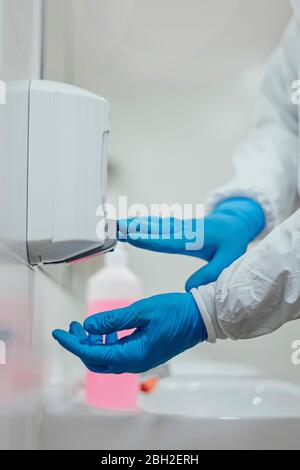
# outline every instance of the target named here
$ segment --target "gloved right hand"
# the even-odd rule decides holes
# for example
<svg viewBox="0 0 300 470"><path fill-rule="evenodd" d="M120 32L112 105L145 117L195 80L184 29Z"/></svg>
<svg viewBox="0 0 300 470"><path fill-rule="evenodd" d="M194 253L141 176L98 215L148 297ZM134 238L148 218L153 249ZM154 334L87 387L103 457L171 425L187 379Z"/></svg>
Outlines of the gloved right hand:
<svg viewBox="0 0 300 470"><path fill-rule="evenodd" d="M221 272L246 252L248 244L263 230L265 223L264 212L258 203L248 198L233 198L222 201L204 220L204 242L200 249L193 250L187 248L193 241L192 236L187 237L186 228L182 230L182 224L172 217L166 224L164 219L156 217L144 217L118 221L118 236L120 241L125 241L136 247L163 253L181 254L201 258L209 263L192 275L186 283L186 290L189 291L193 288L208 284L217 280ZM197 226L197 221L189 221L191 230ZM164 230L171 228L170 233L166 234Z"/></svg>

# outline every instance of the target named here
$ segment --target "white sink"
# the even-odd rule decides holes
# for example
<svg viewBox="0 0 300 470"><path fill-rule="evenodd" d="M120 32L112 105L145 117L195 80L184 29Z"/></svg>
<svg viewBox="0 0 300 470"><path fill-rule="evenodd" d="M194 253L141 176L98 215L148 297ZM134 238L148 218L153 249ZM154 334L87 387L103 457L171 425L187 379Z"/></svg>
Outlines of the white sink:
<svg viewBox="0 0 300 470"><path fill-rule="evenodd" d="M187 416L197 418L211 418L234 419L272 417L300 417L300 387L290 384L257 378L217 377L207 377L179 376L162 380L156 390L151 394L140 396L140 407L147 412L168 415Z"/></svg>
<svg viewBox="0 0 300 470"><path fill-rule="evenodd" d="M182 449L201 450L232 449L236 450L259 449L300 449L300 388L294 385L258 378L230 377L179 376L162 380L154 393L140 397L140 409L135 413L111 413L92 409L83 404L66 399L60 401L56 399L48 409L40 437L39 448L48 449L126 450L135 449Z"/></svg>

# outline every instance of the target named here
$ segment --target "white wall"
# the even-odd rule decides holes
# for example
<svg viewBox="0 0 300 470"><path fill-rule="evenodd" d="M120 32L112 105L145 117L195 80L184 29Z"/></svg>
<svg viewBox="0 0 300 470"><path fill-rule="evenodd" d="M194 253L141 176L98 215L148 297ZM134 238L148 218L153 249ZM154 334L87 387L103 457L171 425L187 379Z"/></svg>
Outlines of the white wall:
<svg viewBox="0 0 300 470"><path fill-rule="evenodd" d="M36 446L37 438L41 416L42 392L53 377L53 363L61 362L60 373L67 377L72 375L72 363L65 371L66 357L51 338L51 329L59 325L64 326L69 319L80 315L79 307L72 297L42 271L30 268L27 263L26 240L27 140L28 99L10 91L13 85L10 81L39 77L41 65L40 18L40 2L36 0L0 0L0 79L6 81L8 90L6 105L0 105L0 209L1 213L0 226L0 341L5 344L6 356L6 364L0 365L0 449L32 448Z"/></svg>
<svg viewBox="0 0 300 470"><path fill-rule="evenodd" d="M109 99L112 105L112 130L110 140L110 157L115 171L110 183L111 200L116 201L119 194L127 194L131 202L203 202L208 191L226 180L231 174L231 156L238 143L246 136L252 125L255 99L266 60L277 43L291 15L290 3L285 0L220 1L216 0L109 0L47 0L46 6L47 13L45 59L45 73L47 78L65 80L93 90ZM259 367L271 375L300 381L300 369L291 365L291 341L300 338L300 323L298 322L267 338L238 344L227 342L212 346L202 346L190 356L198 362L204 358L240 362ZM189 258L161 255L130 249L132 267L145 280L145 294L182 290L186 277L200 266L200 262ZM86 265L76 273L86 276ZM93 270L99 260L90 265Z"/></svg>
<svg viewBox="0 0 300 470"><path fill-rule="evenodd" d="M42 49L41 45L42 35L42 18L41 14L42 6L42 0L26 0L21 2L5 0L1 0L1 8L0 13L2 18L1 27L1 65L2 75L4 74L6 80L14 80L28 78L39 78L41 73L42 59Z"/></svg>

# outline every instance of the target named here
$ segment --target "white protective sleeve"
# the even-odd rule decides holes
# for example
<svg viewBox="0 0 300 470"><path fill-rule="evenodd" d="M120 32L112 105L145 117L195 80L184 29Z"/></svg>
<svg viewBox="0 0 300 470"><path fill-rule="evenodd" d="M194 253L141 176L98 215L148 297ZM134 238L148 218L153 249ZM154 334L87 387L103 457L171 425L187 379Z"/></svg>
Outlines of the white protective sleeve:
<svg viewBox="0 0 300 470"><path fill-rule="evenodd" d="M231 181L222 187L210 193L208 197L208 208L211 209L222 200L231 197L248 197L258 201L264 210L266 218L266 228L264 235L270 231L293 212L297 198L298 148L298 106L292 103L292 83L298 79L299 75L300 53L300 28L295 16L288 27L279 46L272 55L263 82L257 105L257 115L256 126L247 140L238 148L234 158L234 176Z"/></svg>
<svg viewBox="0 0 300 470"><path fill-rule="evenodd" d="M214 342L218 339L248 339L268 334L276 330L286 323L300 318L300 209L279 225L254 248L224 271L216 282L193 290L192 293L199 308L207 329L209 342Z"/></svg>
<svg viewBox="0 0 300 470"><path fill-rule="evenodd" d="M226 185L210 194L209 201L211 207L227 197L242 196L249 197L259 202L264 209L267 225L265 233L270 233L256 247L224 271L216 282L206 286L201 286L192 292L199 307L208 331L208 342L215 342L218 338L223 339L230 338L234 340L252 338L270 333L289 321L300 318L300 209L291 216L297 200L298 163L299 157L298 108L291 100L293 81L297 80L300 61L300 29L295 17L287 29L281 44L272 56L263 85L258 105L258 116L256 126L249 139L240 146L234 158L234 178Z"/></svg>

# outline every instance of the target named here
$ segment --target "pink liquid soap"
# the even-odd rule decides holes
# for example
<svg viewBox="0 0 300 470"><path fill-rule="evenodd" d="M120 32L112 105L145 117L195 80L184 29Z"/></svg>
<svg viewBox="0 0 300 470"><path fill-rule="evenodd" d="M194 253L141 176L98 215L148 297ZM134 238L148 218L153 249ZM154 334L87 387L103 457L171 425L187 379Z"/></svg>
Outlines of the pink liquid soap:
<svg viewBox="0 0 300 470"><path fill-rule="evenodd" d="M141 281L127 268L127 254L122 251L117 250L117 253L106 255L106 266L90 279L88 289L88 298L87 307L89 316L101 312L122 308L128 306L141 297ZM86 378L86 387L85 391L86 403L94 407L112 410L136 410L139 388L139 374L126 373L118 375L112 374L98 374L87 371ZM132 334L132 330L117 333L119 338ZM135 294L128 298L123 294Z"/></svg>

